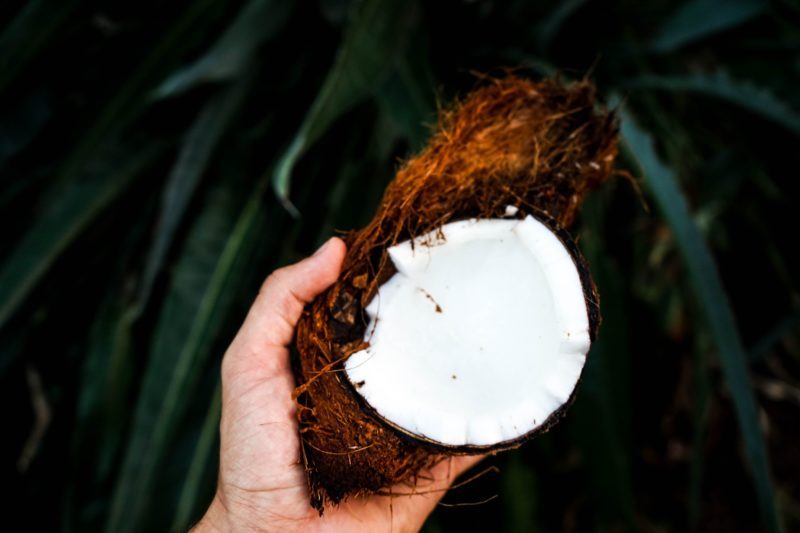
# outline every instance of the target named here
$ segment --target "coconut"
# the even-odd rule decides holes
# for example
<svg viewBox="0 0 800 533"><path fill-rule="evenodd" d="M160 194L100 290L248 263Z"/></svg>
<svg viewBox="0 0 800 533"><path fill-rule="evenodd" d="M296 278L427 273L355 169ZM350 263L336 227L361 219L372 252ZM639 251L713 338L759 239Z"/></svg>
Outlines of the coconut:
<svg viewBox="0 0 800 533"><path fill-rule="evenodd" d="M553 426L571 402L590 346L600 322L597 291L576 245L565 230L574 220L585 194L610 177L617 148L617 121L613 114L596 109L594 87L586 80L566 85L555 79L534 82L510 74L500 79L492 79L440 114L436 131L421 153L405 162L387 188L374 219L364 228L346 235L347 252L339 280L306 307L297 328L296 390L303 456L313 506L322 513L326 503L336 504L348 497L373 493L397 483L414 483L419 472L450 455L494 452L512 448Z"/></svg>

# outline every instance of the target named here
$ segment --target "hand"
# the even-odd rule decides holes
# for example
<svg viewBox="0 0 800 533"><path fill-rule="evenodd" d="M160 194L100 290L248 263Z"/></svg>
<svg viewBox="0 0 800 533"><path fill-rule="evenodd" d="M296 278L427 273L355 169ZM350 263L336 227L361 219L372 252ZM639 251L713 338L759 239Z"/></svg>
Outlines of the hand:
<svg viewBox="0 0 800 533"><path fill-rule="evenodd" d="M195 531L418 531L456 476L477 462L478 457L456 457L439 463L423 476L429 479L417 494L397 496L411 492L410 486L393 487L394 497L378 496L351 499L336 507L327 508L322 518L310 505L306 477L300 455L300 445L295 406L292 396L295 385L289 362L289 346L292 341L296 324L305 305L337 279L346 252L343 240L332 238L312 256L298 263L278 270L268 277L222 362L222 399L220 467L216 496Z"/></svg>

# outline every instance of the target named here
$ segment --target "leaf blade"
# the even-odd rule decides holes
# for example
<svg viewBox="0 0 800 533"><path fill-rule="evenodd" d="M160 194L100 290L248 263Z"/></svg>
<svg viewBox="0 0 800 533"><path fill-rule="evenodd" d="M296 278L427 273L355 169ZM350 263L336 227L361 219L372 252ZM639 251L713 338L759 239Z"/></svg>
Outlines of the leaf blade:
<svg viewBox="0 0 800 533"><path fill-rule="evenodd" d="M211 399L208 410L201 429L185 481L181 489L177 508L171 529L177 533L189 529L200 501L203 478L213 460L213 455L216 450L215 446L219 435L219 425L221 410L221 383L218 381Z"/></svg>
<svg viewBox="0 0 800 533"><path fill-rule="evenodd" d="M30 228L3 265L0 273L0 326L5 324L60 255L101 212L112 204L144 169L158 157L163 147L156 144L151 144L144 148L121 153L114 148L97 160L93 168L88 170L81 178L67 183L56 183L49 191L45 199L46 211Z"/></svg>
<svg viewBox="0 0 800 533"><path fill-rule="evenodd" d="M768 2L761 0L688 0L677 9L661 26L651 44L651 50L660 53L668 53L705 38L739 25L763 13L768 6Z"/></svg>
<svg viewBox="0 0 800 533"><path fill-rule="evenodd" d="M205 213L205 220L198 221L193 231L192 246L200 247L200 254L207 254L203 273L194 272L198 258L189 250L177 267L171 301L166 304L159 322L134 419L133 431L113 496L111 512L106 523L106 530L115 532L136 531L143 526L151 500L150 495L156 474L165 455L176 425L181 419L188 404L187 391L192 389L209 357L211 341L219 331L232 302L232 291L228 290L235 270L241 267L242 258L247 256L256 243L256 235L262 227L265 215L261 208L262 184L251 196L232 228L220 223L230 215L231 206L219 206ZM203 252L209 238L217 242L212 244L210 251ZM178 327L175 322L182 317L183 323Z"/></svg>
<svg viewBox="0 0 800 533"><path fill-rule="evenodd" d="M333 65L301 125L276 166L272 178L273 188L277 196L286 209L296 217L298 212L289 199L291 176L294 166L304 151L322 135L334 121L377 88L380 82L388 72L403 44L405 29L414 13L409 6L397 1L365 0L359 4L349 24Z"/></svg>
<svg viewBox="0 0 800 533"><path fill-rule="evenodd" d="M153 99L160 99L174 97L204 83L226 81L241 76L250 65L259 46L273 38L282 27L289 15L293 4L282 0L252 0L241 9L239 14L220 37L203 56L167 77L153 92Z"/></svg>
<svg viewBox="0 0 800 533"><path fill-rule="evenodd" d="M554 9L539 23L538 28L537 37L538 45L540 50L546 50L556 38L568 19L587 3L587 0L567 0L558 3Z"/></svg>
<svg viewBox="0 0 800 533"><path fill-rule="evenodd" d="M701 73L682 76L666 76L648 75L640 77L626 85L635 88L647 88L671 91L689 91L696 92L719 98L771 121L787 129L795 134L800 136L800 113L775 96L767 90L749 83L736 80L721 71L708 74Z"/></svg>
<svg viewBox="0 0 800 533"><path fill-rule="evenodd" d="M25 5L0 36L0 93L2 93L37 52L44 47L66 21L73 11L80 3L74 0L55 2L49 2L45 0L36 0Z"/></svg>
<svg viewBox="0 0 800 533"><path fill-rule="evenodd" d="M155 231L155 237L150 247L135 307L137 314L144 309L155 281L164 259L202 177L216 148L247 95L250 84L248 79L242 79L225 90L206 104L188 132L174 165L170 171L163 193L158 225Z"/></svg>
<svg viewBox="0 0 800 533"><path fill-rule="evenodd" d="M758 421L755 402L749 383L746 365L747 357L726 295L713 258L691 216L687 202L677 184L677 180L672 171L662 162L656 153L652 138L636 124L629 112L623 111L621 131L624 144L638 162L647 179L645 183L652 193L659 208L674 234L689 274L690 280L709 325L732 399L754 478L756 491L764 525L771 531L780 531L774 500L774 492L770 476L766 449Z"/></svg>

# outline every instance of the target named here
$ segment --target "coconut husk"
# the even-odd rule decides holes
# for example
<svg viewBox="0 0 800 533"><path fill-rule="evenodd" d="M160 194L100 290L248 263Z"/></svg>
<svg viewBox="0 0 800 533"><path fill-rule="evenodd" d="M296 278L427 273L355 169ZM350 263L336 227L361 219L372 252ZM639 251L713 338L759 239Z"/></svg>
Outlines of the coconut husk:
<svg viewBox="0 0 800 533"><path fill-rule="evenodd" d="M322 513L326 503L336 504L349 497L373 493L399 482L415 483L417 473L449 455L487 450L443 447L408 435L390 426L366 406L342 372L342 363L353 353L367 346L364 337L367 320L364 309L381 285L396 272L385 250L394 244L428 232L461 218L502 218L509 204L545 220L565 240L563 229L572 223L586 193L610 177L617 151L617 122L614 114L596 110L595 89L587 80L566 84L554 79L535 82L511 74L499 79L490 79L462 100L441 111L435 133L421 153L403 163L387 189L373 220L364 228L346 235L347 252L339 280L306 307L297 328L296 394L305 467L307 471L312 505ZM584 285L594 331L599 321L595 287L585 275ZM533 433L544 431L564 412L560 410ZM488 451L516 446L526 439L519 439ZM583 264L573 245L571 250L579 263Z"/></svg>

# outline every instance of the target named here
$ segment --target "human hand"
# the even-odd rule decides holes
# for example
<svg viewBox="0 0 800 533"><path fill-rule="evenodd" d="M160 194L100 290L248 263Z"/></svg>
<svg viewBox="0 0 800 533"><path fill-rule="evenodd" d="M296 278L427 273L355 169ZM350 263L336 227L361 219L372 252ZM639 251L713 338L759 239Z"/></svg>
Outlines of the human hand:
<svg viewBox="0 0 800 533"><path fill-rule="evenodd" d="M399 486L392 489L393 497L376 495L350 499L337 507L328 508L322 517L310 506L308 488L300 453L300 441L295 405L292 395L295 384L289 361L289 346L293 339L295 327L305 305L337 279L345 254L343 240L332 238L312 256L296 264L277 270L265 281L242 326L225 354L222 364L222 400L220 465L217 492L207 512L194 529L199 532L212 531L417 531L456 477L480 459L476 457L455 457L441 462L419 477L427 481L414 495L408 486Z"/></svg>

